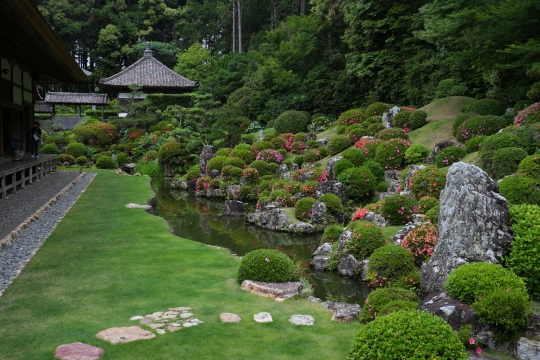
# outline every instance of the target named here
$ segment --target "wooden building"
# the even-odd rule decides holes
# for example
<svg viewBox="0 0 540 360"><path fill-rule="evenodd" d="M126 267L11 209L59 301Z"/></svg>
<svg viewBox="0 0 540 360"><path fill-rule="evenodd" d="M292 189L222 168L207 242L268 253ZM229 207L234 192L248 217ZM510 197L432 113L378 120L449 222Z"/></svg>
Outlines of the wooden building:
<svg viewBox="0 0 540 360"><path fill-rule="evenodd" d="M25 150L29 150L30 144L30 137L29 132L34 123L35 83L43 81L66 83L73 83L85 80L87 76L68 52L31 0L0 0L0 149L0 158L5 156L9 138L12 134L18 139Z"/></svg>

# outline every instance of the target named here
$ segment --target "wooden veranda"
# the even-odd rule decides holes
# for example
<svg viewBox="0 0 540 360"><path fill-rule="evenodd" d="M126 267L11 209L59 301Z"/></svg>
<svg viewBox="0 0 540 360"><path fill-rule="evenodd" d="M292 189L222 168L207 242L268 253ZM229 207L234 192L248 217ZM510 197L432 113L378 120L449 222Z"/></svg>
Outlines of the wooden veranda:
<svg viewBox="0 0 540 360"><path fill-rule="evenodd" d="M5 197L9 194L15 193L19 189L25 188L27 185L39 180L52 172L57 171L57 155L45 154L38 157L40 158L31 158L30 155L26 155L19 161L6 161L0 162L0 197Z"/></svg>

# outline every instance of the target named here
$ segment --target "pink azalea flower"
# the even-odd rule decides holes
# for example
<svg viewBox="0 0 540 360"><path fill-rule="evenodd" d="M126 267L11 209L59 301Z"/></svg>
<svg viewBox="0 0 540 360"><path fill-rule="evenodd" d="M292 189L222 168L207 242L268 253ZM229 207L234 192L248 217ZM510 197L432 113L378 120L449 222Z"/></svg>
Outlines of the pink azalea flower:
<svg viewBox="0 0 540 360"><path fill-rule="evenodd" d="M269 258L265 258L265 262L269 262L270 261Z"/></svg>
<svg viewBox="0 0 540 360"><path fill-rule="evenodd" d="M473 345L474 343L475 345L475 342L474 338L470 338L469 340L469 344Z"/></svg>
<svg viewBox="0 0 540 360"><path fill-rule="evenodd" d="M476 354L481 354L482 352L481 348L479 347L477 347L476 350Z"/></svg>

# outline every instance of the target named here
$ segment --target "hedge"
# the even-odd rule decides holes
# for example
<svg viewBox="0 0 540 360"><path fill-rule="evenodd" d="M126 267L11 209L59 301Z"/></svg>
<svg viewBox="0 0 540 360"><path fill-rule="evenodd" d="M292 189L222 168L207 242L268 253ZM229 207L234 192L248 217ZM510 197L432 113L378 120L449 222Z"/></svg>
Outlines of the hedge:
<svg viewBox="0 0 540 360"><path fill-rule="evenodd" d="M160 110L164 111L168 106L172 105L176 105L188 108L194 107L194 96L191 94L148 94L146 98L150 105L155 107Z"/></svg>

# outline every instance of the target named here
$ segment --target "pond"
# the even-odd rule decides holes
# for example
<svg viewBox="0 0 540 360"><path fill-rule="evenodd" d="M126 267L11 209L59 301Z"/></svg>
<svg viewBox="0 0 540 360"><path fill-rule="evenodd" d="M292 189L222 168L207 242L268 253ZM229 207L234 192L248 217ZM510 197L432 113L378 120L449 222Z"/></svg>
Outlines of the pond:
<svg viewBox="0 0 540 360"><path fill-rule="evenodd" d="M175 235L198 242L230 249L234 253L241 256L253 250L264 248L270 248L277 249L293 258L302 262L306 277L314 287L314 296L323 300L334 299L345 302L362 304L370 291L363 282L341 276L334 272L316 270L309 266L311 255L319 246L322 234L294 235L288 233L265 230L244 222L243 218L224 217L221 215L224 204L223 200L198 197L191 193L163 188L162 184L154 179L153 186L157 196L157 202L154 208L154 214L162 217L168 221ZM248 204L248 211L254 211L254 203L250 208Z"/></svg>

